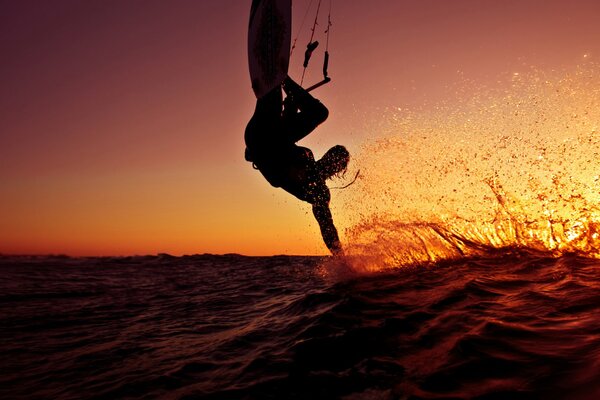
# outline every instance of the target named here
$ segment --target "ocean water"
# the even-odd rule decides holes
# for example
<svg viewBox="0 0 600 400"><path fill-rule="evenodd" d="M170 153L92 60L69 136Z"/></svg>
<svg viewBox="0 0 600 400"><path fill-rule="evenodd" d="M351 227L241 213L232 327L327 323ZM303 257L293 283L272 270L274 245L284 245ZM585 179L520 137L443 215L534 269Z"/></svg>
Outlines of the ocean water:
<svg viewBox="0 0 600 400"><path fill-rule="evenodd" d="M409 399L468 398L491 399L597 399L600 393L600 260L585 257L505 247L474 256L372 272L357 271L357 258L302 257L298 256L251 257L236 255L159 256L108 258L22 257L0 257L0 397L4 399Z"/></svg>
<svg viewBox="0 0 600 400"><path fill-rule="evenodd" d="M332 210L348 256L338 259L327 257L247 257L239 255L159 256L107 258L31 257L0 256L0 399L599 399L600 387L600 66L592 62L565 72L530 70L510 74L493 89L462 82L448 104L427 105L421 110L404 110L400 104L364 117L368 139L352 151L349 176L360 175L348 189L332 191Z"/></svg>

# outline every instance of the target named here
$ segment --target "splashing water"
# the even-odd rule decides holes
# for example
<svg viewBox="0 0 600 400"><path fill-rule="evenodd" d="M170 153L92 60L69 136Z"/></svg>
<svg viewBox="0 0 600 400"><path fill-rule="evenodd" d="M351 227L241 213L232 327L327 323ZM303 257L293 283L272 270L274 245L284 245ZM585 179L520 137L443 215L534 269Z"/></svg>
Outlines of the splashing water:
<svg viewBox="0 0 600 400"><path fill-rule="evenodd" d="M355 268L370 270L473 256L498 249L521 249L546 252L558 256L568 253L600 258L600 118L600 66L590 63L569 72L547 73L533 69L526 74L514 74L507 80L508 86L501 90L477 90L478 95L451 105L442 105L426 112L388 111L377 131L378 139L364 144L354 159L362 175L352 189L340 194L346 210L348 254L357 255Z"/></svg>

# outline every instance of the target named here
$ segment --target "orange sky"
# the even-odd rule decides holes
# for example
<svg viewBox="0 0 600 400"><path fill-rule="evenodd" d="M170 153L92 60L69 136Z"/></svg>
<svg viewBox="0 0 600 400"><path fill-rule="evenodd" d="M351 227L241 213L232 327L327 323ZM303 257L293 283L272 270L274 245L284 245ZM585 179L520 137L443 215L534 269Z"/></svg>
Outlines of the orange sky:
<svg viewBox="0 0 600 400"><path fill-rule="evenodd" d="M109 255L169 253L326 254L309 206L279 189L272 188L243 158L243 130L255 107L246 62L246 29L251 0L133 0L85 1L79 0L35 1L4 2L0 16L0 73L2 77L0 104L0 253L64 253L72 255ZM504 76L532 66L548 70L576 65L585 56L600 58L600 3L594 0L484 0L336 1L333 6L329 72L334 82L315 92L330 109L330 119L301 144L313 149L317 157L333 144L344 143L352 151L378 135L375 128L388 107L422 107L457 97L456 84L466 79L482 87L496 85ZM294 1L294 36L310 1ZM300 58L292 59L291 75L300 77ZM320 65L315 65L307 82L319 80ZM333 195L334 216L344 216ZM307 40L302 35L297 44L303 47Z"/></svg>

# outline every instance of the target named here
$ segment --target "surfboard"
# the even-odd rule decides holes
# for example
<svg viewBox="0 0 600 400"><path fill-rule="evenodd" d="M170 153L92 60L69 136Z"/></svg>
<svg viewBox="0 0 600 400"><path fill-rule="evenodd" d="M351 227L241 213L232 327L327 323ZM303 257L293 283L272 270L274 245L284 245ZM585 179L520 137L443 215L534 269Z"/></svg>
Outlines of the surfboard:
<svg viewBox="0 0 600 400"><path fill-rule="evenodd" d="M260 98L282 83L288 74L291 40L291 27L292 23L291 12L291 0L253 0L251 8L248 35L248 57L250 76L253 90L257 98Z"/></svg>

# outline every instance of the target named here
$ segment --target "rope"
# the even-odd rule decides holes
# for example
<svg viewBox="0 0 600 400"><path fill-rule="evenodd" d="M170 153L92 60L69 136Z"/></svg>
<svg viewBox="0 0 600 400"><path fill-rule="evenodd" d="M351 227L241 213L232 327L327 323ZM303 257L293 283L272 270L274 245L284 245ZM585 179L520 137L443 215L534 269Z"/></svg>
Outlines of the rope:
<svg viewBox="0 0 600 400"><path fill-rule="evenodd" d="M327 53L329 44L330 29L332 25L331 18L331 14L332 4L333 0L329 0L329 4L328 23L326 31L325 30L326 36L326 48L325 50Z"/></svg>
<svg viewBox="0 0 600 400"><path fill-rule="evenodd" d="M329 79L328 75L329 53L328 51L329 43L330 32L332 24L331 19L332 0L330 0L329 3L329 9L327 25L327 29L325 30L326 36L326 47L324 55L323 71L323 76L325 80Z"/></svg>
<svg viewBox="0 0 600 400"><path fill-rule="evenodd" d="M315 18L313 26L311 30L311 36L309 42L309 44L313 42L314 35L315 33L316 27L318 24L318 17L322 0L319 0L318 7L317 5L317 10L315 16Z"/></svg>
<svg viewBox="0 0 600 400"><path fill-rule="evenodd" d="M291 57L296 46L297 41L303 29L307 17L311 7L314 0L311 0L308 6L304 15L299 29L295 38L294 39L290 52L290 57Z"/></svg>
<svg viewBox="0 0 600 400"><path fill-rule="evenodd" d="M311 30L311 36L309 42L307 46L307 50L305 54L305 59L303 71L301 80L300 84L302 86L309 60L313 50L315 49L319 42L314 43L313 41L318 20L318 17L322 0L319 0L312 29Z"/></svg>

